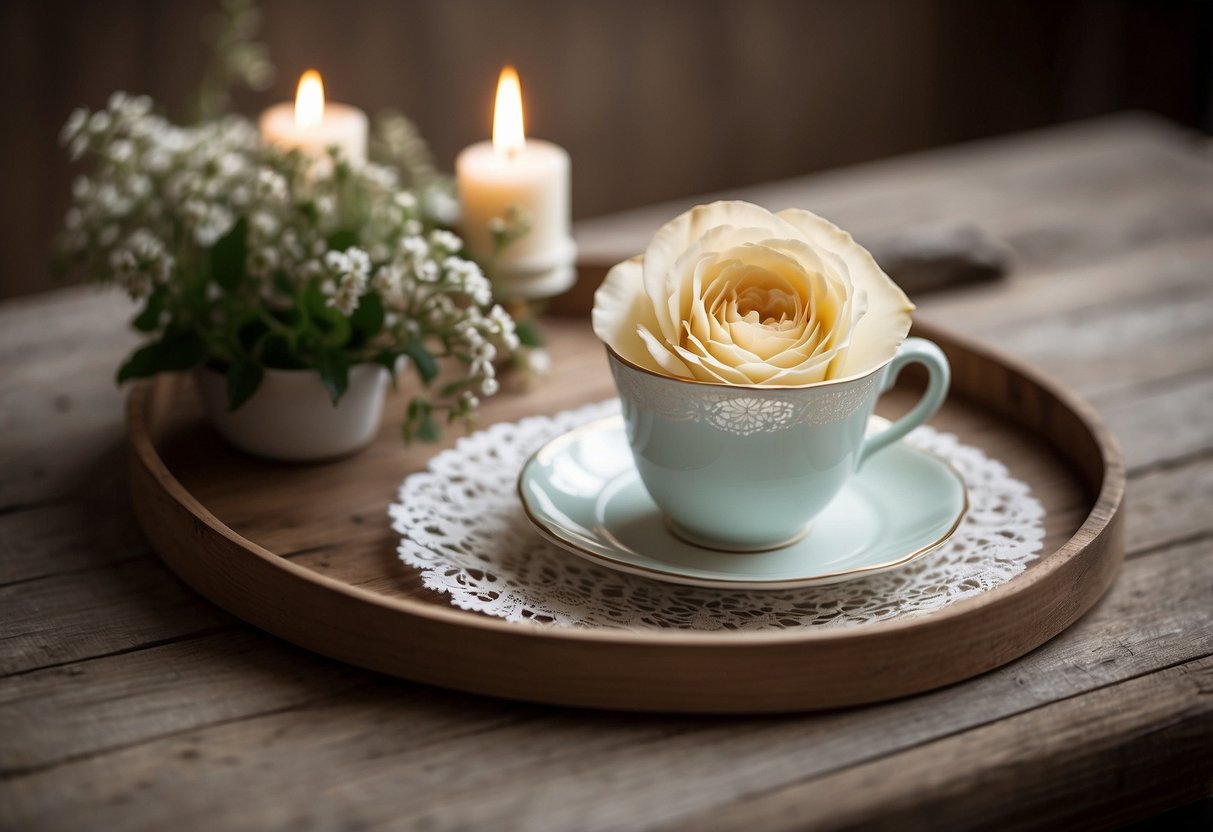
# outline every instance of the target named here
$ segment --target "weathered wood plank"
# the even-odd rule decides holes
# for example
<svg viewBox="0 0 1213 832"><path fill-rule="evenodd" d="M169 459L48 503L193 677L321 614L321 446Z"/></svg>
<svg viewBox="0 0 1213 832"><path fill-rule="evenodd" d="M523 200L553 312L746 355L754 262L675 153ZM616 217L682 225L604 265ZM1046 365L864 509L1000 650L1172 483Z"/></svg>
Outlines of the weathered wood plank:
<svg viewBox="0 0 1213 832"><path fill-rule="evenodd" d="M83 483L73 498L24 510L14 510L0 515L0 588L10 583L92 568L107 563L152 555L151 551L138 529L131 512L125 448L114 448L112 453L99 455L87 482Z"/></svg>
<svg viewBox="0 0 1213 832"><path fill-rule="evenodd" d="M51 292L8 300L0 305L0 361L7 372L19 371L22 363L51 356L80 356L89 353L92 347L104 342L121 340L134 344L135 335L124 331L126 322L132 315L134 307L126 297L117 291L100 290L94 287L72 287Z"/></svg>
<svg viewBox="0 0 1213 832"><path fill-rule="evenodd" d="M0 509L31 505L64 498L111 464L124 445L122 430L122 391L114 383L116 368L138 339L124 328L132 307L122 295L84 286L0 303L0 471Z"/></svg>
<svg viewBox="0 0 1213 832"><path fill-rule="evenodd" d="M1110 428L1121 440L1128 469L1133 471L1147 467L1180 462L1187 457L1213 449L1213 375L1200 375L1193 377L1183 377L1141 390L1144 394L1101 404L1101 412Z"/></svg>
<svg viewBox="0 0 1213 832"><path fill-rule="evenodd" d="M154 560L142 559L103 565L93 569L0 587L0 609L5 611L0 623L0 674L16 673L136 648L232 624L233 619L195 594Z"/></svg>
<svg viewBox="0 0 1213 832"><path fill-rule="evenodd" d="M1192 242L1139 250L1111 262L1020 276L993 291L983 287L960 293L924 297L918 315L924 319L980 338L1039 365L1086 396L1097 398L1150 381L1213 369L1213 283L1206 265L1213 256L1213 240L1203 239Z"/></svg>
<svg viewBox="0 0 1213 832"><path fill-rule="evenodd" d="M899 702L814 716L723 720L595 714L515 705L385 681L293 710L190 731L150 742L139 713L165 714L224 695L248 704L254 713L285 707L328 682L282 682L263 696L227 690L227 672L214 666L259 662L260 649L243 656L211 655L209 661L164 660L183 646L111 657L82 665L99 682L72 695L48 671L16 677L0 722L26 751L7 758L23 766L46 766L67 756L85 759L0 783L0 805L13 805L13 821L28 829L72 826L84 819L114 829L153 828L172 817L183 823L206 816L214 827L327 824L338 816L361 823L427 822L440 829L489 824L497 828L617 828L641 818L654 822L703 809L727 798L830 772L1213 652L1213 611L1201 601L1213 595L1213 551L1201 543L1132 560L1108 597L1075 627L1021 660L969 683ZM35 734L65 702L81 722L95 716L97 728L77 737L70 722L43 744ZM309 678L333 671L309 656L289 656L275 669ZM320 789L330 798L322 804L284 802L281 795ZM200 651L226 651L231 643L218 636L193 643ZM122 702L123 680L138 681L148 691ZM500 756L520 777L501 777ZM68 783L88 783L87 789L64 789ZM140 812L128 808L137 795Z"/></svg>
<svg viewBox="0 0 1213 832"><path fill-rule="evenodd" d="M75 759L202 727L300 706L374 681L375 675L316 656L249 627L235 625L221 632L122 654L16 676L0 683L0 734L8 739L0 747L0 778L6 778Z"/></svg>
<svg viewBox="0 0 1213 832"><path fill-rule="evenodd" d="M745 827L772 830L845 829L968 829L994 821L1000 829L1111 828L1211 794L1213 774L1213 659L1205 658L1105 688L1082 697L1062 701L1007 720L829 776L730 803L677 821L667 829L722 830Z"/></svg>
<svg viewBox="0 0 1213 832"><path fill-rule="evenodd" d="M1147 472L1128 481L1126 501L1130 509L1129 521L1126 525L1126 553L1137 553L1185 540L1191 540L1211 535L1213 529L1213 455L1189 460L1184 465ZM1212 540L1205 545L1213 547Z"/></svg>
<svg viewBox="0 0 1213 832"><path fill-rule="evenodd" d="M29 330L30 338L20 340L11 332L5 333L6 347L0 351L0 465L5 474L0 479L0 509L65 498L96 472L94 466L112 464L107 455L124 446L121 411L124 394L114 383L114 372L134 340L121 330L121 321L109 320L101 327L84 328L84 337L78 332L59 332L47 343L38 343L36 329ZM77 289L65 300L76 301ZM13 327L18 333L29 328Z"/></svg>

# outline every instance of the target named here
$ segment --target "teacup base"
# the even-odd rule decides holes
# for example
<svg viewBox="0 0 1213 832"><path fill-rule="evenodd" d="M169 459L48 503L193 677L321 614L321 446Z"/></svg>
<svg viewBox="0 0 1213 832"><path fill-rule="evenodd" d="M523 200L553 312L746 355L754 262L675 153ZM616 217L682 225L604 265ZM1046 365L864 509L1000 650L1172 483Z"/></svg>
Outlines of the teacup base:
<svg viewBox="0 0 1213 832"><path fill-rule="evenodd" d="M790 546L802 540L809 534L813 527L812 521L800 531L784 541L771 544L761 544L753 546L740 546L730 545L714 539L701 536L684 528L666 514L662 513L662 519L666 527L672 535L686 543L702 548L732 554L755 554L774 551Z"/></svg>

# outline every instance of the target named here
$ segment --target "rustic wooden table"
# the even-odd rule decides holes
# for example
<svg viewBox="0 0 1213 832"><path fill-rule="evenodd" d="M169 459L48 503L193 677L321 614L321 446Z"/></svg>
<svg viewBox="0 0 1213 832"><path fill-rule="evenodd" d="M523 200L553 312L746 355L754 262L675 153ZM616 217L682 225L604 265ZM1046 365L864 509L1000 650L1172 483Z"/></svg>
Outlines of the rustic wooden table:
<svg viewBox="0 0 1213 832"><path fill-rule="evenodd" d="M123 299L72 289L0 305L0 828L19 830L209 828L749 829L869 826L952 828L980 823L1014 827L1135 820L1205 796L1213 789L1213 195L1213 154L1199 138L1145 117L1120 117L771 185L738 193L776 208L796 204L814 208L864 237L928 220L969 219L1011 244L1018 260L1006 280L920 298L920 317L981 337L1043 366L1093 401L1122 440L1130 473L1127 562L1110 595L1072 629L1017 662L965 684L889 704L814 715L754 718L689 718L584 712L503 702L401 682L325 660L255 630L200 599L162 567L135 527L126 484L122 393L112 385L112 371L130 344ZM653 227L683 206L668 205L581 225L583 251L605 255L640 248Z"/></svg>

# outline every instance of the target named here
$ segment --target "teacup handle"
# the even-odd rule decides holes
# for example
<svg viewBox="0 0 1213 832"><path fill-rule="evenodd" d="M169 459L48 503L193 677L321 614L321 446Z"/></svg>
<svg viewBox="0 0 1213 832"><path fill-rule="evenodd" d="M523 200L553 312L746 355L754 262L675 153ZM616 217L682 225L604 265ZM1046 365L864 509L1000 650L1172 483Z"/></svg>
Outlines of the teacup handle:
<svg viewBox="0 0 1213 832"><path fill-rule="evenodd" d="M925 392L917 404L907 413L883 431L866 439L860 452L857 468L872 455L903 437L932 416L945 400L950 382L950 366L944 353L936 344L924 338L913 337L905 340L887 368L880 392L884 393L892 387L902 369L909 363L922 363L928 371L928 382Z"/></svg>

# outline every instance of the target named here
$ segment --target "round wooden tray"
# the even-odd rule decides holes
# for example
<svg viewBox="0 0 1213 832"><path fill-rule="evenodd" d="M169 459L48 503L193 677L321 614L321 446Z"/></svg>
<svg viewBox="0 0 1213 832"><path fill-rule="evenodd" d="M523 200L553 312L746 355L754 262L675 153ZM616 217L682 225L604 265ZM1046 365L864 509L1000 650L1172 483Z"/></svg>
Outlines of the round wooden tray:
<svg viewBox="0 0 1213 832"><path fill-rule="evenodd" d="M144 531L165 562L197 591L246 621L308 649L351 663L417 681L512 698L589 707L692 712L766 712L838 707L904 696L962 680L1016 659L1062 631L1089 609L1111 584L1123 556L1123 463L1116 443L1090 408L1040 373L980 345L918 325L914 332L937 341L949 355L954 375L952 396L932 423L984 449L1032 487L1047 509L1045 551L1024 573L999 587L928 615L839 630L716 632L592 630L509 622L451 607L447 598L422 588L417 574L398 560L386 511L404 475L423 468L434 446L404 448L397 433L404 394L392 400L382 433L373 446L357 456L324 465L296 466L259 461L228 449L205 421L188 378L163 377L134 389L128 404L135 508ZM613 395L604 353L583 320L552 320L548 326L555 376L529 395L501 394L485 407L482 423L557 411ZM881 401L880 413L895 415L921 382L910 376Z"/></svg>

